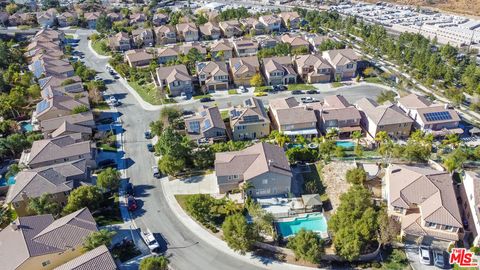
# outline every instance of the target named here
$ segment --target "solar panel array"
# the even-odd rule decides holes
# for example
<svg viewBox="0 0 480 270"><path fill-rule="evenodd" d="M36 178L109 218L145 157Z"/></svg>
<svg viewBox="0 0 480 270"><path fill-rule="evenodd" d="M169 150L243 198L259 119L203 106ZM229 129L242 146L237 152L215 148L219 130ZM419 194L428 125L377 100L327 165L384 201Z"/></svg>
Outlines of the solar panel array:
<svg viewBox="0 0 480 270"><path fill-rule="evenodd" d="M431 122L434 121L451 120L452 118L449 112L447 111L443 111L441 112L435 112L425 113L424 115L427 121Z"/></svg>
<svg viewBox="0 0 480 270"><path fill-rule="evenodd" d="M211 127L211 123L209 119L206 119L204 122L204 128L205 130L210 128Z"/></svg>
<svg viewBox="0 0 480 270"><path fill-rule="evenodd" d="M49 102L46 100L42 100L41 102L37 104L37 113L40 113L47 109L49 106Z"/></svg>

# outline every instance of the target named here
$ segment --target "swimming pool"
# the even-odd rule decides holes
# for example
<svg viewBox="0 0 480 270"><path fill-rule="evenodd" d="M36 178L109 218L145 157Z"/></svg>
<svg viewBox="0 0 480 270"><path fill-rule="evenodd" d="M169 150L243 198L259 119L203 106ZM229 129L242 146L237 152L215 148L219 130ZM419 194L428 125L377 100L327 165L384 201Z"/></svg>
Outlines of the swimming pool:
<svg viewBox="0 0 480 270"><path fill-rule="evenodd" d="M305 147L301 144L299 144L289 143L287 146L288 149L295 148L302 148Z"/></svg>
<svg viewBox="0 0 480 270"><path fill-rule="evenodd" d="M6 185L10 186L14 184L15 184L15 176L10 176L8 179L8 180L3 177L0 178L0 186L8 186Z"/></svg>
<svg viewBox="0 0 480 270"><path fill-rule="evenodd" d="M336 141L336 145L346 149L351 149L355 147L355 143L351 141Z"/></svg>
<svg viewBox="0 0 480 270"><path fill-rule="evenodd" d="M303 228L304 229L324 234L327 232L327 223L325 217L321 214L310 214L303 217L295 218L289 221L277 221L277 227L279 232L283 237L287 237L295 235L298 232Z"/></svg>
<svg viewBox="0 0 480 270"><path fill-rule="evenodd" d="M31 123L27 122L21 122L20 124L22 131L26 132L30 132L33 131L33 125Z"/></svg>

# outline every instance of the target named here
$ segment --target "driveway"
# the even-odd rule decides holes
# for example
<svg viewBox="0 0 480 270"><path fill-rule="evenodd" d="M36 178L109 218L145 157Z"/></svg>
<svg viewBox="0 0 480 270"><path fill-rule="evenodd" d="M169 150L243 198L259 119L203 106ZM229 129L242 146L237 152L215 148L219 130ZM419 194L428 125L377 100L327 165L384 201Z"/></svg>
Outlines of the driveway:
<svg viewBox="0 0 480 270"><path fill-rule="evenodd" d="M418 252L418 246L416 243L407 241L406 240L404 249L405 251L411 267L415 270L431 270L438 269L438 268L432 265L425 265L420 262Z"/></svg>
<svg viewBox="0 0 480 270"><path fill-rule="evenodd" d="M169 186L170 191L174 194L218 194L219 192L217 184L215 175L213 174L206 175L196 176L184 179L176 179L165 184Z"/></svg>

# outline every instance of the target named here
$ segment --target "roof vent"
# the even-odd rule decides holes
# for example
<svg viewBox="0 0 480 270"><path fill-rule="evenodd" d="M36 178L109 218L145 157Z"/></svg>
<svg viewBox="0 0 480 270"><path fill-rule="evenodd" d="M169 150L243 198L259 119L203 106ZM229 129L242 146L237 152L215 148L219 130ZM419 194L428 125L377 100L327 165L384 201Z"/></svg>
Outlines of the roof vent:
<svg viewBox="0 0 480 270"><path fill-rule="evenodd" d="M396 173L401 171L401 169L397 168L399 169L396 169L392 170L392 173Z"/></svg>

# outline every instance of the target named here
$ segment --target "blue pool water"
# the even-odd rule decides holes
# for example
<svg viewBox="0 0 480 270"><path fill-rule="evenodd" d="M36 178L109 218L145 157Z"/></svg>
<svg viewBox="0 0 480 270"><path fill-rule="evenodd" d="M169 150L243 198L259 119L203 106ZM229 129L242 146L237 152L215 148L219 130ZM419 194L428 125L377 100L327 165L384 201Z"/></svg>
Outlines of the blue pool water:
<svg viewBox="0 0 480 270"><path fill-rule="evenodd" d="M20 124L21 128L24 132L28 132L33 131L33 125L31 123L27 122L21 122Z"/></svg>
<svg viewBox="0 0 480 270"><path fill-rule="evenodd" d="M0 178L0 186L7 186L7 185L9 186L15 184L15 176L10 176L8 179L8 180L3 177Z"/></svg>
<svg viewBox="0 0 480 270"><path fill-rule="evenodd" d="M287 145L287 148L290 148L288 149L293 148L301 148L305 147L301 144L293 144L291 143Z"/></svg>
<svg viewBox="0 0 480 270"><path fill-rule="evenodd" d="M286 237L294 235L298 232L303 228L311 231L318 232L322 232L327 233L327 223L325 217L321 214L311 214L304 217L298 218L293 219L295 220L289 221L281 221L277 222L277 226L280 234L284 237Z"/></svg>
<svg viewBox="0 0 480 270"><path fill-rule="evenodd" d="M336 145L346 149L350 149L355 147L355 143L351 141L338 141L337 140Z"/></svg>

